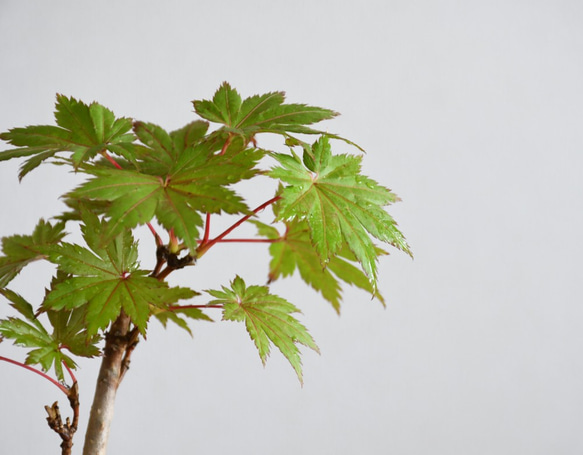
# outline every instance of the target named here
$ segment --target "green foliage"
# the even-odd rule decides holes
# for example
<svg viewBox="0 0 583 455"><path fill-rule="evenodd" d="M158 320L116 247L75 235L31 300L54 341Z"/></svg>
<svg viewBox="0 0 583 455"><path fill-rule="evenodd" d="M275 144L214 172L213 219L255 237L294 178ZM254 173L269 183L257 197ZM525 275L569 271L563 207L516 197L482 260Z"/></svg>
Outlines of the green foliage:
<svg viewBox="0 0 583 455"><path fill-rule="evenodd" d="M200 295L194 288L170 286L166 281L167 275L203 259L203 254L243 223L255 223L261 238L235 240L270 244L269 282L298 273L302 279L340 312L343 284L355 285L385 303L377 288L377 260L385 251L375 244L376 240L410 253L410 248L385 207L399 200L391 191L361 173L361 155L333 154L331 140L338 139L361 148L334 134L314 129L313 125L338 115L332 110L302 104L286 103L283 91L244 98L227 83L223 83L210 100L193 101L194 109L203 120L195 120L172 132L150 123L117 116L98 103L87 104L58 94L55 112L56 125L26 126L0 134L13 148L0 152L0 161L23 157L20 179L44 162L67 166L87 179L63 196L68 211L55 215L56 222L40 221L31 235L15 235L3 238L0 262L0 292L18 315L0 319L0 335L30 349L26 362L53 370L62 381L63 366L76 367L72 356L91 357L99 354L101 339L122 313L130 317L132 327L144 336L152 316L165 326L171 322L192 333L189 321L212 321L207 313L221 307L223 319L244 322L264 364L273 344L284 354L302 381L299 344L317 351L316 345L304 326L292 315L300 311L284 298L271 293L268 286L247 286L239 276L227 288L207 291L213 299L205 304L178 303ZM6 287L25 266L35 260L48 260L57 270L41 302L34 306ZM146 223L155 234L156 248L155 266L151 269L142 268L133 231ZM265 186L265 203L253 210L237 191L237 184L248 179ZM236 215L239 220L215 238L210 237L210 218L223 214ZM285 153L265 150L256 144L262 132L283 136ZM80 230L85 244L65 242L65 226ZM256 216L270 205L274 217L261 221ZM167 232L167 245L154 229L155 223ZM304 134L320 136L312 145L301 140ZM267 161L277 166L265 172ZM277 222L284 233L268 222Z"/></svg>
<svg viewBox="0 0 583 455"><path fill-rule="evenodd" d="M11 302L11 306L20 313L23 319L11 317L0 321L0 334L5 338L14 340L15 344L28 348L34 348L27 354L26 364L40 364L46 372L53 366L59 380L64 381L63 364L65 364L70 368L76 368L74 360L62 351L66 349L76 356L93 357L99 354L99 350L96 346L101 337L97 336L89 336L84 326L83 315L82 311L78 310L56 312L48 311L49 320L53 328L53 334L49 333L34 314L32 305L19 295L7 289L0 289L0 293Z"/></svg>
<svg viewBox="0 0 583 455"><path fill-rule="evenodd" d="M54 225L41 219L35 228L32 235L15 235L2 238L2 251L5 255L0 258L0 287L4 287L27 265L37 260L46 258L46 247L56 244L66 235L64 231L65 223L57 223Z"/></svg>
<svg viewBox="0 0 583 455"><path fill-rule="evenodd" d="M43 309L57 310L82 308L86 311L87 331L90 336L105 328L118 317L122 309L141 332L145 333L152 306L163 309L179 300L193 297L195 293L191 289L178 287L170 288L166 283L149 276L149 271L139 270L137 243L132 239L131 231L126 230L104 246L100 243L101 237L95 234L106 229L106 223L101 222L95 216L85 216L83 230L85 240L91 249L64 242L49 248L48 260L58 265L60 271L69 276L55 285L48 294L43 303Z"/></svg>
<svg viewBox="0 0 583 455"><path fill-rule="evenodd" d="M181 328L187 331L192 336L193 334L191 329L188 324L187 320L180 316L182 316L194 320L202 320L212 322L213 320L200 309L188 307L185 308L177 307L162 310L160 309L152 309L153 316L154 316L161 322L164 327L167 327L168 322L171 321Z"/></svg>
<svg viewBox="0 0 583 455"><path fill-rule="evenodd" d="M269 288L265 286L251 286L247 287L243 279L237 276L231 283L231 288L222 287L222 291L214 290L206 291L211 295L216 298L209 303L223 306L223 320L237 321L244 322L248 333L258 349L261 360L265 364L270 352L272 342L287 359L295 370L301 383L303 381L301 366L301 361L297 344L301 344L319 352L318 348L313 339L306 329L292 314L300 312L296 307L281 297L269 293Z"/></svg>
<svg viewBox="0 0 583 455"><path fill-rule="evenodd" d="M126 118L116 119L113 113L108 109L97 103L87 105L72 98L68 98L62 95L57 95L55 114L57 126L30 126L22 128L16 128L0 135L0 139L7 141L18 148L6 151L0 153L0 161L18 157L31 157L23 164L19 177L21 178L46 160L55 156L58 152L71 151L70 162L76 167L105 150L124 156L131 150L135 135L128 133L132 126L131 120Z"/></svg>
<svg viewBox="0 0 583 455"><path fill-rule="evenodd" d="M263 154L256 149L229 150L223 155L212 155L206 146L202 145L196 148L191 147L181 150L169 147L173 153L168 155L157 152L156 156L162 156L166 161L163 165L144 155L137 164L147 169L149 173L145 174L134 170L96 169L89 171L95 176L68 195L74 199L94 201L106 201L111 203L105 213L111 221L108 228L110 234L115 235L123 230L147 223L155 217L168 230L172 229L185 243L191 252L195 251L199 237L197 228L204 223L200 213L218 213L225 212L231 214L247 212L248 208L240 196L227 187L233 183L253 177L256 172L253 168ZM162 136L162 131L159 127L156 131ZM166 138L172 143L170 134ZM154 146L160 146L155 141Z"/></svg>
<svg viewBox="0 0 583 455"><path fill-rule="evenodd" d="M196 113L207 120L225 125L223 131L236 134L251 139L255 134L268 132L277 134L300 133L320 134L306 126L331 118L339 114L331 110L300 104L284 104L285 96L284 92L275 92L254 96L243 100L236 90L232 89L228 83L223 83L214 96L212 101L205 100L193 102Z"/></svg>
<svg viewBox="0 0 583 455"><path fill-rule="evenodd" d="M384 304L384 300L378 291L374 290L366 276L354 264L355 259L350 250L346 247L329 261L327 267L322 267L321 261L310 240L309 231L306 221L291 220L285 223L285 234L282 238L275 227L254 221L260 234L277 241L272 243L269 248L271 259L269 266L269 283L283 277L293 276L294 270L298 270L302 279L313 288L320 292L325 299L330 302L336 311L340 313L341 295L341 284L339 280L358 287L374 295Z"/></svg>
<svg viewBox="0 0 583 455"><path fill-rule="evenodd" d="M269 175L288 184L281 193L282 198L277 219L284 220L306 220L312 244L319 256L323 267L347 245L362 266L373 287L376 287L376 265L378 254L370 235L409 253L409 248L391 216L382 207L396 200L396 196L387 189L360 173L360 157L345 155L332 155L328 138L323 136L311 146L304 145L304 158L302 162L297 155L272 154L281 166L273 169Z"/></svg>

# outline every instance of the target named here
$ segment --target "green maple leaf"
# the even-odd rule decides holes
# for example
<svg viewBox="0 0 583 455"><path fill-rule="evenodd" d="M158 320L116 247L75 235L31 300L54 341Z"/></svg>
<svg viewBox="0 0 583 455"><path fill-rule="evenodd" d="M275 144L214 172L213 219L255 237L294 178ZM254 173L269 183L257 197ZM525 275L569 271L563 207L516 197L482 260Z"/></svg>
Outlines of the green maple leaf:
<svg viewBox="0 0 583 455"><path fill-rule="evenodd" d="M28 353L25 362L27 364L40 364L44 371L48 371L54 365L58 375L60 374L60 379L64 379L61 362L65 360L65 356L60 352L58 344L42 326L38 327L31 323L21 319L11 317L0 321L0 334L5 338L13 340L14 344L16 345L34 349Z"/></svg>
<svg viewBox="0 0 583 455"><path fill-rule="evenodd" d="M306 126L334 117L339 114L331 110L302 104L284 104L285 98L285 92L271 92L266 94L253 96L243 100L237 91L225 81L216 92L212 100L197 100L193 102L195 110L201 117L216 123L224 124L223 133L231 133L245 137L249 140L257 133L273 133L286 135L291 132L295 133L316 134L321 133Z"/></svg>
<svg viewBox="0 0 583 455"><path fill-rule="evenodd" d="M130 159L133 157L133 143L135 136L128 132L132 126L132 119L122 118L116 119L112 111L97 103L87 105L73 98L57 95L55 118L58 126L46 125L29 126L22 128L14 128L5 133L0 134L0 139L7 141L18 148L0 152L0 161L21 157L31 157L23 164L19 175L21 179L29 172L46 160L53 157L59 152L67 151L72 153L69 158L76 168L99 153L107 150Z"/></svg>
<svg viewBox="0 0 583 455"><path fill-rule="evenodd" d="M61 348L65 348L75 355L85 357L94 357L99 355L100 351L95 344L102 338L97 335L90 336L87 331L86 326L84 307L72 310L50 311L47 312L50 322L53 328L53 337L59 344Z"/></svg>
<svg viewBox="0 0 583 455"><path fill-rule="evenodd" d="M250 221L257 225L260 235L277 241L272 243L269 248L271 259L269 266L269 283L283 277L291 277L297 268L301 277L306 283L319 292L333 307L339 314L342 295L341 281L359 288L371 293L384 305L384 299L380 293L374 290L366 276L354 263L355 258L348 248L344 248L323 267L320 258L311 243L307 222L293 220L285 223L286 227L285 233L282 237L274 227L255 221Z"/></svg>
<svg viewBox="0 0 583 455"><path fill-rule="evenodd" d="M85 239L91 249L67 243L51 247L47 258L58 265L60 271L71 276L55 285L47 295L43 303L43 309L51 309L56 311L84 307L88 336L92 336L115 320L123 310L143 334L146 329L148 320L152 312L150 307L157 307L163 309L181 299L188 299L196 294L190 289L177 287L171 288L165 283L148 276L148 272L139 269L137 258L137 246L128 230L120 234L111 242L103 245L101 234L94 234L107 226L86 215L84 231Z"/></svg>
<svg viewBox="0 0 583 455"><path fill-rule="evenodd" d="M65 349L78 356L93 357L99 354L99 350L96 346L100 339L98 336L88 337L83 322L83 311L77 310L55 312L48 311L49 321L54 329L51 335L34 314L32 305L19 295L7 289L1 289L0 293L11 302L11 306L17 310L25 319L12 317L0 321L0 334L8 339L12 339L16 345L33 348L28 354L25 361L28 364L40 364L45 372L53 367L59 380L64 381L63 362L70 368L76 368L76 364L72 358L64 353Z"/></svg>
<svg viewBox="0 0 583 455"><path fill-rule="evenodd" d="M185 330L192 336L192 331L188 325L187 320L180 316L182 316L194 320L203 320L211 322L214 321L199 308L187 308L173 307L173 308L164 310L154 309L153 314L160 322L166 328L169 321L173 322L181 328Z"/></svg>
<svg viewBox="0 0 583 455"><path fill-rule="evenodd" d="M210 150L204 149L199 144L204 137L208 129L208 122L194 121L180 129L169 133L159 126L151 123L135 122L133 128L134 132L144 146L139 149L139 156L135 162L140 172L164 177L172 173L180 161L187 157L197 156L202 154L206 157L210 154Z"/></svg>
<svg viewBox="0 0 583 455"><path fill-rule="evenodd" d="M67 196L71 199L112 202L105 210L111 221L109 227L111 236L126 228L131 228L150 221L155 217L168 230L173 229L177 237L181 238L193 254L197 246L198 229L203 223L202 213L224 213L235 214L249 211L246 204L229 186L241 180L251 178L256 174L255 165L265 155L263 151L255 149L230 149L223 155L209 155L208 150L189 147L184 150L172 148L170 144L181 141L180 137L187 134L182 132L159 141L173 151L168 156L168 162L159 162L157 168L151 165L149 169L170 173L159 175L150 175L129 170L110 169L106 171L97 169L91 171L95 177L82 185ZM155 130L151 124L148 130L157 131L158 138L164 135L160 130Z"/></svg>
<svg viewBox="0 0 583 455"><path fill-rule="evenodd" d="M65 223L60 223L52 224L41 219L33 231L32 235L15 235L2 238L2 249L4 256L0 257L0 287L4 287L27 265L37 260L45 258L45 247L56 244L67 234L64 231Z"/></svg>
<svg viewBox="0 0 583 455"><path fill-rule="evenodd" d="M272 169L269 175L287 184L280 192L281 199L278 204L277 219L286 221L297 220L305 220L309 229L311 241L324 267L346 245L360 263L372 286L376 288L376 264L378 253L372 241L371 236L400 249L410 254L410 249L392 217L382 207L396 201L397 197L390 191L373 180L361 174L360 163L362 158L349 155L332 155L328 137L322 136L312 147L304 147L303 163L297 155L272 154L281 166Z"/></svg>
<svg viewBox="0 0 583 455"><path fill-rule="evenodd" d="M291 364L301 383L302 379L301 360L297 344L301 344L318 352L318 348L307 329L291 314L300 312L296 307L281 297L269 293L268 286L251 286L247 287L243 279L237 276L231 283L231 288L222 287L222 291L214 290L205 291L216 298L208 304L223 304L223 320L238 321L244 322L247 330L258 350L261 359L264 365L270 353L271 343L275 345Z"/></svg>

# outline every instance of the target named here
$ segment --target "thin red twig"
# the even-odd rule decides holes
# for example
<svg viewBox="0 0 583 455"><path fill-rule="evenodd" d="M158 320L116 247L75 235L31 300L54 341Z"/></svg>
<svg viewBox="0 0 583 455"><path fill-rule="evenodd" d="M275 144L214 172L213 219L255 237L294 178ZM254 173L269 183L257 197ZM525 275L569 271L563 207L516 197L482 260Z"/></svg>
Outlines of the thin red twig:
<svg viewBox="0 0 583 455"><path fill-rule="evenodd" d="M205 252L215 244L223 240L222 239L239 226L253 216L270 205L274 203L282 197L280 196L275 196L269 200L259 206L253 210L250 214L246 215L240 219L216 237L209 241L200 245L197 250L197 257L201 257Z"/></svg>
<svg viewBox="0 0 583 455"><path fill-rule="evenodd" d="M210 308L223 308L223 305L217 304L213 305L180 305L172 306L168 307L169 310L174 311L182 309L191 309L195 308L199 309Z"/></svg>
<svg viewBox="0 0 583 455"><path fill-rule="evenodd" d="M163 243L160 236L159 235L150 222L148 222L146 223L150 231L153 235L155 239L156 244L158 247L162 245Z"/></svg>
<svg viewBox="0 0 583 455"><path fill-rule="evenodd" d="M219 155L224 155L230 144L232 139L232 135L230 133L224 144Z"/></svg>
<svg viewBox="0 0 583 455"><path fill-rule="evenodd" d="M1 356L0 355L0 360L13 364L26 369L35 373L39 375L45 379L51 382L61 390L64 394L68 396L68 389L57 381L41 371L31 367L23 363Z"/></svg>
<svg viewBox="0 0 583 455"><path fill-rule="evenodd" d="M63 362L62 362L69 374L73 383L76 383L77 381L77 380L73 372L68 366L64 360Z"/></svg>
<svg viewBox="0 0 583 455"><path fill-rule="evenodd" d="M203 244L207 242L209 238L210 234L210 224L211 214L209 213L206 214L205 229L203 239L201 240L201 244Z"/></svg>
<svg viewBox="0 0 583 455"><path fill-rule="evenodd" d="M260 239L252 238L232 238L228 239L222 239L217 241L216 243L273 243L281 241L281 238L273 239L268 239L258 238Z"/></svg>
<svg viewBox="0 0 583 455"><path fill-rule="evenodd" d="M102 153L102 154L112 165L118 169L122 170L123 169L119 163L118 163L104 150Z"/></svg>

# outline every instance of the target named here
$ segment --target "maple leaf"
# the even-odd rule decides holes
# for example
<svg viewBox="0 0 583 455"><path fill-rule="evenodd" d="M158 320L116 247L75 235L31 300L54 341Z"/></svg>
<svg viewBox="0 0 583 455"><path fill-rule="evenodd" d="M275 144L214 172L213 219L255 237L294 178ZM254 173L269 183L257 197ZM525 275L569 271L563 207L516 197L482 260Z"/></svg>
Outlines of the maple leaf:
<svg viewBox="0 0 583 455"><path fill-rule="evenodd" d="M237 91L225 81L214 95L213 100L197 100L193 102L196 113L202 117L213 122L224 124L223 132L236 134L250 139L257 133L269 133L286 134L290 132L309 134L318 134L322 133L305 126L338 116L338 114L331 110L303 104L284 104L285 92L272 92L261 95L256 95L243 100Z"/></svg>
<svg viewBox="0 0 583 455"><path fill-rule="evenodd" d="M206 158L210 154L210 150L194 149L205 135L209 123L201 121L194 121L180 129L169 133L159 126L151 123L141 122L134 122L133 130L144 146L138 149L139 155L135 162L140 172L164 177L172 172L178 162L188 156L204 154Z"/></svg>
<svg viewBox="0 0 583 455"><path fill-rule="evenodd" d="M52 366L59 380L64 381L63 362L70 368L77 368L74 360L63 352L65 348L75 355L87 357L93 357L99 354L99 350L96 346L100 339L98 336L88 337L83 322L83 311L77 310L56 312L48 311L49 321L54 329L51 335L34 314L32 305L15 292L7 289L0 289L0 293L11 302L11 306L17 310L25 319L11 317L0 321L0 334L8 339L12 339L16 345L33 348L28 354L25 361L28 364L40 364L43 370L48 371Z"/></svg>
<svg viewBox="0 0 583 455"><path fill-rule="evenodd" d="M31 157L21 166L20 179L47 159L52 158L59 152L67 151L72 152L70 159L76 168L84 162L92 158L97 154L106 150L129 159L133 157L133 143L135 136L128 132L132 125L131 119L123 118L116 119L112 111L97 103L88 105L73 98L57 95L55 118L58 126L46 125L29 126L22 128L14 128L5 133L0 134L0 138L19 148L7 150L0 153L0 161L21 157Z"/></svg>
<svg viewBox="0 0 583 455"><path fill-rule="evenodd" d="M213 320L200 309L190 307L182 308L178 307L174 307L165 310L153 309L152 313L160 322L166 328L169 321L173 322L181 328L185 330L192 336L192 332L187 322L181 315L193 320L203 320L213 322Z"/></svg>
<svg viewBox="0 0 583 455"><path fill-rule="evenodd" d="M365 274L354 265L355 257L346 247L342 250L329 261L326 267L322 266L320 258L312 245L306 221L291 220L285 223L286 228L283 236L272 226L254 220L250 221L258 227L259 234L275 241L269 247L271 258L269 266L269 282L293 275L294 271L298 270L302 279L313 288L321 293L324 298L332 305L336 312L340 314L340 306L342 298L342 290L340 280L371 293L384 305L384 299L380 293L374 290Z"/></svg>
<svg viewBox="0 0 583 455"><path fill-rule="evenodd" d="M27 265L37 260L45 258L45 247L58 243L66 234L64 231L64 223L61 222L54 225L42 219L38 223L31 235L15 235L2 238L2 249L4 256L0 258L0 287L4 287Z"/></svg>
<svg viewBox="0 0 583 455"><path fill-rule="evenodd" d="M371 236L411 254L410 249L392 217L382 207L396 201L397 197L390 191L373 180L361 174L360 157L348 155L332 155L328 137L324 135L310 147L304 147L303 162L297 155L271 154L281 166L273 168L268 175L288 184L280 192L281 199L278 203L277 219L287 221L296 220L307 220L311 241L324 267L346 244L360 263L372 286L376 289L376 261L379 254L372 241Z"/></svg>
<svg viewBox="0 0 583 455"><path fill-rule="evenodd" d="M299 380L303 381L300 355L297 344L301 344L318 352L320 351L306 328L291 314L301 312L296 307L281 297L269 293L269 288L265 286L247 286L241 277L237 276L231 283L231 288L222 287L222 291L214 290L205 291L216 298L208 304L223 304L223 320L238 321L244 322L248 333L258 349L259 355L264 365L269 355L272 342L287 359L295 371Z"/></svg>
<svg viewBox="0 0 583 455"><path fill-rule="evenodd" d="M137 258L137 246L133 239L130 231L126 231L104 246L94 237L87 234L103 227L103 224L95 225L96 220L87 217L83 220L90 226L84 229L85 239L92 249L67 243L49 247L48 259L56 264L61 272L71 276L57 283L46 296L42 306L44 310L51 309L55 311L85 307L88 336L92 336L115 320L123 309L133 322L144 334L151 314L151 306L163 309L178 300L192 297L195 293L190 289L178 287L171 288L165 283L148 276L148 272L139 269Z"/></svg>
<svg viewBox="0 0 583 455"><path fill-rule="evenodd" d="M107 170L97 169L87 171L94 174L94 178L83 184L67 196L68 198L92 201L108 201L112 203L104 210L111 221L109 225L110 235L114 235L124 228L132 228L138 225L147 223L155 217L168 230L173 229L177 237L181 238L193 254L197 246L198 229L203 223L201 213L240 213L248 211L247 205L229 186L241 180L250 178L256 174L255 165L264 156L264 152L257 149L229 150L223 155L209 155L207 150L203 147L180 150L170 144L180 142L183 133L165 136L161 131L149 124L148 129L157 132L158 139L169 149L168 160L149 167L150 171L161 171L162 175L150 175L128 170L111 169ZM175 155L175 161L170 157Z"/></svg>

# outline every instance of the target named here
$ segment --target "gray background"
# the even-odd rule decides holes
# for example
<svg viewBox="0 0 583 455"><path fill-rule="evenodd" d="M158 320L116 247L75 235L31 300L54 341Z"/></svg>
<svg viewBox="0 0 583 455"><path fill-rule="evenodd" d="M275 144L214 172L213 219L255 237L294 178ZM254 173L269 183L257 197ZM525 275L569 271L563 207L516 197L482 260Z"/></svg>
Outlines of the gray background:
<svg viewBox="0 0 583 455"><path fill-rule="evenodd" d="M360 143L366 150L365 172L393 189L404 201L390 208L414 248L415 261L397 252L380 262L381 288L388 301L387 310L363 293L347 289L341 318L300 280L282 281L274 289L303 308L303 320L320 345L322 356L307 351L304 357L305 386L301 388L285 360L275 351L264 369L242 325L232 323L194 324L194 340L178 329L164 330L153 321L147 342L137 348L131 370L120 389L109 453L300 454L583 454L582 330L581 279L582 236L583 3L576 1L188 1L0 1L0 130L23 125L51 123L55 92L105 104L117 113L175 129L194 118L190 99L210 98L222 80L228 80L245 96L272 90L287 90L289 100L333 108L344 115L324 126ZM0 365L0 453L58 453L58 438L47 429L42 406L58 399L66 410L65 399L53 386L34 375L4 363ZM77 180L49 166L17 184L15 163L0 164L1 204L0 235L29 232L40 216L50 217L61 209L55 198ZM254 245L235 251L223 245L212 250L196 268L188 269L171 281L203 288L217 287L239 273L250 283L265 283L267 254L264 247ZM38 302L50 270L37 264L14 282L14 288ZM81 362L80 380L84 427L93 391L97 362ZM23 356L4 342L0 355ZM266 199L256 187L250 187L252 201ZM141 231L145 248L152 248L148 233ZM80 432L75 449L80 454L83 436Z"/></svg>

